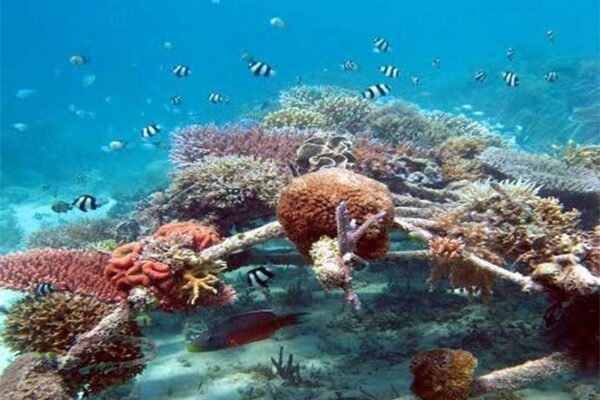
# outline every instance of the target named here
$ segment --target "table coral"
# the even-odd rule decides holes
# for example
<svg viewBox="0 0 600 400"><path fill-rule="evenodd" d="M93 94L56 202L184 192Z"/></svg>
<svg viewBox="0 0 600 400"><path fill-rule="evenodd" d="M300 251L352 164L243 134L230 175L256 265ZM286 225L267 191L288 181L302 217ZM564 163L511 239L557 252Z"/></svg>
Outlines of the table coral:
<svg viewBox="0 0 600 400"><path fill-rule="evenodd" d="M36 285L40 283L50 283L58 290L64 290L94 296L104 301L113 302L119 300L119 294L111 284L104 279L103 273L104 267L108 262L109 256L100 252L75 250L43 249L37 249L22 253L14 253L0 257L0 287L25 291L33 291Z"/></svg>
<svg viewBox="0 0 600 400"><path fill-rule="evenodd" d="M414 377L410 390L422 400L466 400L469 396L469 390L473 379L473 375L477 362L471 353L463 350L443 349L435 349L420 354L412 359L410 369Z"/></svg>
<svg viewBox="0 0 600 400"><path fill-rule="evenodd" d="M346 202L351 217L360 225L372 216L385 210L385 217L367 231L364 237L358 244L356 254L368 260L382 257L388 250L388 232L393 222L393 203L389 192L385 185L371 179L344 169L332 168L308 174L294 180L282 190L277 208L278 220L282 225L288 238L295 243L301 253L307 255L312 244L325 235L333 238L337 237L336 209L342 201Z"/></svg>

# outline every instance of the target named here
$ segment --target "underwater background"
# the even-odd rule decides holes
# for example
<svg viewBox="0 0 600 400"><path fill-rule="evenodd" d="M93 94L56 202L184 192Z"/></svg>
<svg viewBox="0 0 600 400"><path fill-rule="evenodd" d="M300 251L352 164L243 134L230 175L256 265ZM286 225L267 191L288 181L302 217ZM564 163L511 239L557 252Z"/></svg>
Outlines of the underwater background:
<svg viewBox="0 0 600 400"><path fill-rule="evenodd" d="M67 395L46 398L143 399L464 399L472 380L433 371L441 381L466 380L466 387L446 394L421 389L413 381L419 354L438 348L473 353L477 368L464 353L443 354L440 366L456 363L477 377L558 351L589 354L584 368L557 368L564 374L541 381L521 382L512 390L472 389L471 395L492 399L600 399L597 377L598 327L581 326L598 320L598 286L600 229L600 2L592 0L499 1L340 1L290 0L72 1L3 0L0 6L0 255L0 371L17 364L19 354L34 354L60 366L74 345L137 286L148 287L159 303L127 316L129 326L111 336L106 352L69 371ZM365 224L371 215L386 211L385 250L364 243L351 251L372 262L364 270L353 264L353 284L362 305L358 312L347 285L325 275L299 226L329 223L323 234L335 237L341 201L349 202L348 218ZM278 316L303 314L252 343L190 353L189 346L211 330L239 328L239 314L270 309ZM533 280L545 293L532 297L507 278L492 279L481 265L457 272L456 258L469 257L467 253ZM244 232L281 223L252 243L213 258L209 268L192 257L230 237L245 243ZM544 275L540 268L568 268L583 267L587 288L574 291ZM126 257L154 262L144 279L122 283ZM327 204L328 216L303 206L317 204L330 193L340 202ZM277 73L267 76L252 76L254 62L264 62ZM1 398L45 398L6 389ZM312 188L313 197L296 194L293 181ZM339 179L359 182L350 190L332 188ZM378 37L388 41L391 51L373 51ZM399 67L398 79L382 73L380 66ZM47 338L54 331L69 332L58 344ZM347 193L365 192L367 206ZM175 66L190 68L189 76L176 76ZM518 74L518 85L512 85L505 73ZM369 178L345 177L346 170ZM478 71L485 71L484 80L473 79ZM356 69L341 67L350 59Z"/></svg>

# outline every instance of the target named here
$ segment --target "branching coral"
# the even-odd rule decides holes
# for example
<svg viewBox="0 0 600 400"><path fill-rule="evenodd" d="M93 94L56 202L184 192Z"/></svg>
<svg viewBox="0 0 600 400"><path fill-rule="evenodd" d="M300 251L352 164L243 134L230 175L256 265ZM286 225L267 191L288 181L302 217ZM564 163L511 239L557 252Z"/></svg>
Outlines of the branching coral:
<svg viewBox="0 0 600 400"><path fill-rule="evenodd" d="M116 301L119 297L117 291L104 279L103 274L104 267L108 261L109 256L99 252L91 251L47 249L40 249L22 253L15 253L0 257L0 286L16 290L33 291L36 285L40 283L49 283L59 290L64 290L94 296L105 301Z"/></svg>
<svg viewBox="0 0 600 400"><path fill-rule="evenodd" d="M278 193L285 181L277 165L271 161L261 161L252 157L240 156L225 156L223 157L208 157L202 162L177 171L174 176L170 189L170 198L168 207L181 219L201 218L208 214L214 214L218 218L218 223L225 226L237 222L244 222L256 217L271 213L276 202Z"/></svg>
<svg viewBox="0 0 600 400"><path fill-rule="evenodd" d="M45 247L71 249L84 249L89 248L92 244L102 240L117 238L115 228L117 224L117 220L106 218L101 219L85 219L78 221L36 231L27 238L27 246L30 248L41 248Z"/></svg>
<svg viewBox="0 0 600 400"><path fill-rule="evenodd" d="M285 108L268 113L264 118L263 121L264 126L271 128L272 127L280 128L287 127L303 129L310 128L324 128L326 125L326 120L323 114L310 109L290 108Z"/></svg>
<svg viewBox="0 0 600 400"><path fill-rule="evenodd" d="M111 306L91 297L62 292L39 298L27 297L15 304L7 317L3 338L9 347L18 352L53 352L59 355L65 355L77 341L79 336L94 328L112 310ZM113 340L105 342L102 346L91 349L79 360L79 364L94 370L90 375L79 370L69 371L67 382L73 392L85 386L86 393L98 393L107 387L127 381L143 370L145 356L140 342L141 334L134 322L130 320L120 326L119 330L115 332Z"/></svg>
<svg viewBox="0 0 600 400"><path fill-rule="evenodd" d="M410 390L422 400L466 400L469 396L469 392L473 377L474 370L477 365L477 361L471 353L463 350L441 349L435 349L420 354L412 359L410 369L414 377Z"/></svg>
<svg viewBox="0 0 600 400"><path fill-rule="evenodd" d="M597 172L600 172L600 145L581 145L570 139L565 145L561 146L556 145L552 146L556 154L556 156L570 166L581 167L591 169Z"/></svg>
<svg viewBox="0 0 600 400"><path fill-rule="evenodd" d="M294 159L296 149L309 137L310 133L291 128L269 129L263 126L257 126L248 128L236 125L226 126L221 128L214 125L192 125L174 131L171 136L172 142L170 157L176 167L182 168L203 160L206 156L249 156L261 160L271 160L283 168L289 161Z"/></svg>

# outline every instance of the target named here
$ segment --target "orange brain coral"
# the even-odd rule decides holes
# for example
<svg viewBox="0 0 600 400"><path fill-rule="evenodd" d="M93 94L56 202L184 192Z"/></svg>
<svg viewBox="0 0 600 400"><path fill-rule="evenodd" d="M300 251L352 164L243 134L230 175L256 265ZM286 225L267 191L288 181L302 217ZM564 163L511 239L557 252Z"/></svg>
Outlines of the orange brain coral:
<svg viewBox="0 0 600 400"><path fill-rule="evenodd" d="M359 226L369 217L383 211L387 213L380 223L374 225L358 243L356 254L366 259L375 259L386 254L388 247L388 232L393 223L394 211L391 195L386 186L374 180L344 169L330 168L296 178L287 187L282 190L277 208L277 216L285 231L288 238L295 243L301 253L307 255L312 244L324 235L335 238L337 234L336 219L335 220L336 208L340 202L345 201L351 216Z"/></svg>

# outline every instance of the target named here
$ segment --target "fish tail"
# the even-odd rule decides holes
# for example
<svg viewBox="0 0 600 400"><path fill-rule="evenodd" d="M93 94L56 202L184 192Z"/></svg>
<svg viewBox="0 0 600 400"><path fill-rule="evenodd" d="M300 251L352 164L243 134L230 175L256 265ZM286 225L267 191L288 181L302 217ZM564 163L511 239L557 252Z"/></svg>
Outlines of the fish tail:
<svg viewBox="0 0 600 400"><path fill-rule="evenodd" d="M304 312L300 312L302 313L297 313L284 315L279 317L279 320L282 326L287 326L299 324L305 322L306 322L308 314L310 313Z"/></svg>

